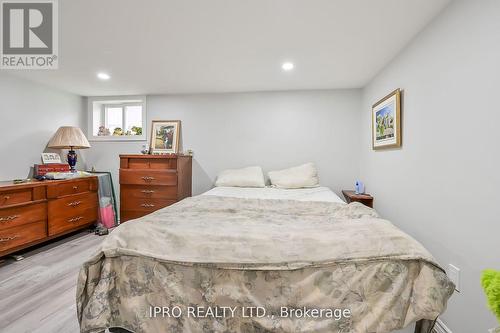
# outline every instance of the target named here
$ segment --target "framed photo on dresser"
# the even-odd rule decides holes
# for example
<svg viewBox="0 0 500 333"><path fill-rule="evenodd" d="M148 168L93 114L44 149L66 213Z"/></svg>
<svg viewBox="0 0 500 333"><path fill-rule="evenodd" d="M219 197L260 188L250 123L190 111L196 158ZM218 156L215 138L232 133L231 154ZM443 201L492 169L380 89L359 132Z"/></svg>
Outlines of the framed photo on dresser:
<svg viewBox="0 0 500 333"><path fill-rule="evenodd" d="M152 125L150 147L151 154L157 155L168 154L177 154L179 149L179 143L181 120L172 120L168 121L162 120L153 120Z"/></svg>

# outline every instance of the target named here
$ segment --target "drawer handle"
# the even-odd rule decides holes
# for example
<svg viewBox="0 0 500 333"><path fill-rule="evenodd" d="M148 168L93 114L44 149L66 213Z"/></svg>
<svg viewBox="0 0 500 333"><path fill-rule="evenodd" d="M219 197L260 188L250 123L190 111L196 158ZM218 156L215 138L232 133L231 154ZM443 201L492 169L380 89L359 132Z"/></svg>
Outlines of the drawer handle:
<svg viewBox="0 0 500 333"><path fill-rule="evenodd" d="M144 176L140 178L147 182L154 180L156 178L149 176Z"/></svg>
<svg viewBox="0 0 500 333"><path fill-rule="evenodd" d="M73 190L77 190L78 188L78 186L73 186L73 188L72 186Z"/></svg>
<svg viewBox="0 0 500 333"><path fill-rule="evenodd" d="M143 190L140 192L147 194L151 194L155 192L154 190Z"/></svg>
<svg viewBox="0 0 500 333"><path fill-rule="evenodd" d="M144 203L146 204L141 204L141 207L150 208L148 207L153 207L156 205L152 204Z"/></svg>
<svg viewBox="0 0 500 333"><path fill-rule="evenodd" d="M16 235L17 236L13 236L5 238L0 238L0 242L8 242L16 239L20 237Z"/></svg>
<svg viewBox="0 0 500 333"><path fill-rule="evenodd" d="M4 200L6 201L10 199L12 197L8 196L4 196Z"/></svg>
<svg viewBox="0 0 500 333"><path fill-rule="evenodd" d="M79 216L77 217L75 217L68 220L68 222L74 223L72 222L77 222L83 219L83 217Z"/></svg>
<svg viewBox="0 0 500 333"><path fill-rule="evenodd" d="M81 201L75 201L70 203L69 202L68 206L73 207L77 206L81 204Z"/></svg>
<svg viewBox="0 0 500 333"><path fill-rule="evenodd" d="M0 222L4 223L16 219L20 217L19 215L11 215L13 216L9 216L0 218Z"/></svg>

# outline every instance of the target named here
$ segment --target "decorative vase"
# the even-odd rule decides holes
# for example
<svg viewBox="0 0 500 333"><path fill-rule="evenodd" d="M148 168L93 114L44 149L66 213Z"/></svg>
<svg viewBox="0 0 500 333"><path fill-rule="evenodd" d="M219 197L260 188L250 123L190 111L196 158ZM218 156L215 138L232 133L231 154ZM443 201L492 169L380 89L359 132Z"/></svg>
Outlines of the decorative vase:
<svg viewBox="0 0 500 333"><path fill-rule="evenodd" d="M75 168L77 161L77 156L76 152L72 149L68 152L67 157L68 163L70 166L70 171L72 172L76 172L76 168Z"/></svg>

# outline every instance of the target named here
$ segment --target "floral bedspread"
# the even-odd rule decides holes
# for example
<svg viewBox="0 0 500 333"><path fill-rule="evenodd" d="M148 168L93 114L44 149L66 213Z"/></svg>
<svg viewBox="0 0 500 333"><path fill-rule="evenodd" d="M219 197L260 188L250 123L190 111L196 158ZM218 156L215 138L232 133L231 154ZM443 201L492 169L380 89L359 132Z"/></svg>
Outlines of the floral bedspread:
<svg viewBox="0 0 500 333"><path fill-rule="evenodd" d="M77 308L81 332L101 332L110 327L119 327L135 332L329 332L350 333L389 332L421 319L434 320L444 309L454 287L436 262L423 246L387 221L379 218L375 211L357 203L345 204L280 200L243 199L211 196L199 196L188 199L144 217L121 225L107 237L96 254L85 263L80 272L77 289Z"/></svg>

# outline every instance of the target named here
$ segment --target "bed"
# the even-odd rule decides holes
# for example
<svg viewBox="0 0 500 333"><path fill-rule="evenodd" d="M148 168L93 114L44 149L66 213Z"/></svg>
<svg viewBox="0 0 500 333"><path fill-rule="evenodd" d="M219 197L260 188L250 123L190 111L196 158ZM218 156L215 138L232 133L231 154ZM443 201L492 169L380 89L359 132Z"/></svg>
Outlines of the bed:
<svg viewBox="0 0 500 333"><path fill-rule="evenodd" d="M346 204L334 193L326 187L291 190L268 188L232 188L217 187L201 195L187 199L149 215L120 225L104 241L95 255L84 264L79 275L77 289L77 309L81 332L102 332L107 328L119 328L134 332L301 332L382 333L400 329L418 321L417 329L423 332L445 309L454 287L436 261L423 246L389 222L380 218L374 210L357 203Z"/></svg>

